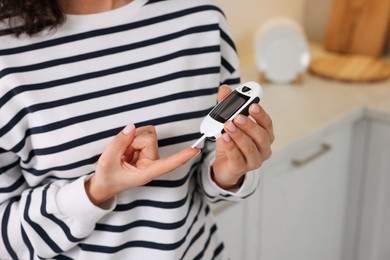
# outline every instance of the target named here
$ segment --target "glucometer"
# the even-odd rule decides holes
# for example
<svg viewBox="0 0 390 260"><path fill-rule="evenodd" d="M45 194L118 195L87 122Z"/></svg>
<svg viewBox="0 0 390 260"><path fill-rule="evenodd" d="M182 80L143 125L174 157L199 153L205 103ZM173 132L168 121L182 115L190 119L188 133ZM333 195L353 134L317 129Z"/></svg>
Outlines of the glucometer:
<svg viewBox="0 0 390 260"><path fill-rule="evenodd" d="M222 135L223 131L224 123L228 121L233 120L238 114L249 115L249 106L254 103L258 103L262 97L263 93L261 86L255 82L247 82L242 84L235 89L214 107L204 119L201 124L200 129L201 134L204 134L190 147L194 148L195 147L206 138L213 138L217 139Z"/></svg>

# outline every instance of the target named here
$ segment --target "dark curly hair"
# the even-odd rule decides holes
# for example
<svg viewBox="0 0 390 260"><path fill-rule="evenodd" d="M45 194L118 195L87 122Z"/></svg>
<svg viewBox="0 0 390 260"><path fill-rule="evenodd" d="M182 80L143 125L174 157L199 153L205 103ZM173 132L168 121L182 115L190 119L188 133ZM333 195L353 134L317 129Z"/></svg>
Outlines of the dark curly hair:
<svg viewBox="0 0 390 260"><path fill-rule="evenodd" d="M61 9L57 0L0 0L0 22L6 23L6 29L0 29L0 35L11 34L18 36L25 33L30 36L36 35L37 34L46 28L54 29L65 21L65 16Z"/></svg>

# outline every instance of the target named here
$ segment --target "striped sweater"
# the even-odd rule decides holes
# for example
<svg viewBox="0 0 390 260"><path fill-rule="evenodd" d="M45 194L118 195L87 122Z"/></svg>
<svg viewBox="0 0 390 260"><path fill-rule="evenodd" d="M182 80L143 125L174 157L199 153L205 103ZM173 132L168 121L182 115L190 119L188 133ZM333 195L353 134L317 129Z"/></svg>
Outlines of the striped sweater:
<svg viewBox="0 0 390 260"><path fill-rule="evenodd" d="M239 82L238 58L222 11L210 0L176 0L158 1L136 0L125 6L108 12L90 15L68 15L65 24L53 31L46 31L35 37L22 36L18 38L8 35L0 37L0 259L215 259L226 259L223 243L218 236L215 222L208 204L226 200L239 201L253 193L257 185L257 174L248 172L240 190L228 191L219 188L210 178L209 169L214 157L212 143L202 143L202 153L180 168L143 186L122 192L105 208L96 207L88 200L83 184L93 174L99 156L114 136L130 121L137 126L152 125L156 127L160 156L165 157L189 146L199 137L199 126L203 118L214 105L219 85L225 82L233 86Z"/></svg>

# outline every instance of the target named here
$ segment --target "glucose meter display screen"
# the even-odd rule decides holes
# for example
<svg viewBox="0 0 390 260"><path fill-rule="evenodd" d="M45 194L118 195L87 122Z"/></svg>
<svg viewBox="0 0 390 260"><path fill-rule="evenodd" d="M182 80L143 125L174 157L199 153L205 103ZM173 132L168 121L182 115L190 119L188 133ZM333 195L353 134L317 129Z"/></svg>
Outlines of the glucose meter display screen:
<svg viewBox="0 0 390 260"><path fill-rule="evenodd" d="M210 116L216 120L222 123L226 122L228 119L236 113L238 109L244 105L249 98L248 96L243 95L236 91L234 91L224 99L210 112Z"/></svg>

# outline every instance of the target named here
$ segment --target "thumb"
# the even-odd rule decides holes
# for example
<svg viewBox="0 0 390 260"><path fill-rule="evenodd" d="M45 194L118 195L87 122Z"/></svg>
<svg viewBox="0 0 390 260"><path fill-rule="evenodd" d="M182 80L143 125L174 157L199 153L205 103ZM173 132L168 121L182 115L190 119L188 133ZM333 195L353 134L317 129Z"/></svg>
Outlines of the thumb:
<svg viewBox="0 0 390 260"><path fill-rule="evenodd" d="M135 137L135 128L134 124L130 123L122 130L122 131L115 136L102 155L104 157L116 160L119 159L120 161L128 148L132 143Z"/></svg>
<svg viewBox="0 0 390 260"><path fill-rule="evenodd" d="M229 93L233 91L228 86L228 85L223 85L219 88L218 95L218 102L219 102L229 94L231 94Z"/></svg>

